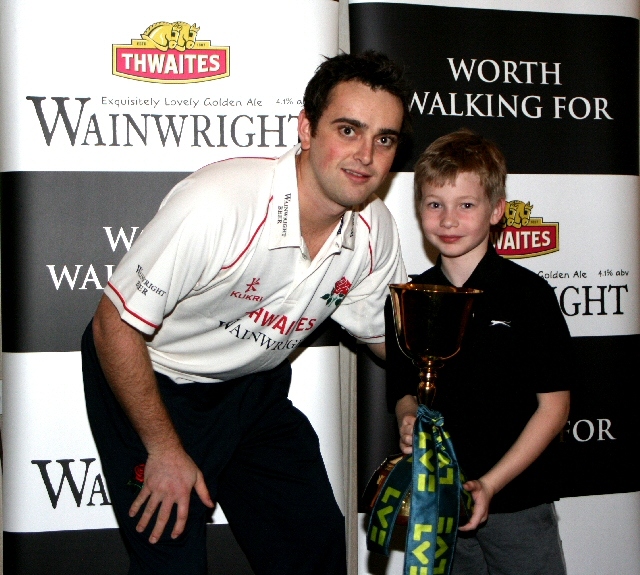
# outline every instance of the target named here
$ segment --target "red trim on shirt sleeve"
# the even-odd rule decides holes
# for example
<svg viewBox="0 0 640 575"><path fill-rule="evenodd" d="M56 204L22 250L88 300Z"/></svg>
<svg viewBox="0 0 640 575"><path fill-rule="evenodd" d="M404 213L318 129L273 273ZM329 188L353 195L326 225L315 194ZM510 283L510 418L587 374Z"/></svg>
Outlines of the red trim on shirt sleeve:
<svg viewBox="0 0 640 575"><path fill-rule="evenodd" d="M159 326L145 319L131 310L127 305L124 298L116 288L109 281L108 284L120 300L125 309L128 313L141 321L146 324L154 328L155 329L159 329Z"/></svg>
<svg viewBox="0 0 640 575"><path fill-rule="evenodd" d="M267 207L267 211L263 219L253 234L247 245L243 250L233 262L226 266L222 266L221 269L225 270L230 268L238 262L247 251L251 245L262 226L265 224L268 214L270 205L273 198L273 196L271 196Z"/></svg>
<svg viewBox="0 0 640 575"><path fill-rule="evenodd" d="M369 243L370 262L370 267L369 274L371 274L373 270L373 252L370 240ZM371 232L371 227L369 223L365 220L361 214L358 214L360 218L365 224L367 227L369 231L370 234Z"/></svg>

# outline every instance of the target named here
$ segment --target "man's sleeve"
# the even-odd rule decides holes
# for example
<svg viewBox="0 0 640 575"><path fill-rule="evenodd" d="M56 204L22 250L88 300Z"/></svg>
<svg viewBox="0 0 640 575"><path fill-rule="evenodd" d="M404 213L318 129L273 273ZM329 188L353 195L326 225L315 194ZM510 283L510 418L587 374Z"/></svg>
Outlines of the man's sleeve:
<svg viewBox="0 0 640 575"><path fill-rule="evenodd" d="M220 269L224 254L215 255L212 249L220 244L223 234L219 210L211 210L198 199L201 195L195 190L192 182L188 178L177 185L159 211L133 244L130 250L123 258L108 282L105 293L116 307L122 319L141 332L151 335L160 327L165 316L169 314L179 301L198 289L203 275L215 274L215 268Z"/></svg>
<svg viewBox="0 0 640 575"><path fill-rule="evenodd" d="M408 280L401 254L399 237L395 222L391 214L381 201L377 199L371 205L371 212L364 215L364 222L368 216L371 220L362 225L369 232L370 269L366 277L351 290L332 317L358 339L365 343L381 343L385 342L384 307L386 298L389 293L388 284L403 283ZM362 233L360 228L357 233Z"/></svg>

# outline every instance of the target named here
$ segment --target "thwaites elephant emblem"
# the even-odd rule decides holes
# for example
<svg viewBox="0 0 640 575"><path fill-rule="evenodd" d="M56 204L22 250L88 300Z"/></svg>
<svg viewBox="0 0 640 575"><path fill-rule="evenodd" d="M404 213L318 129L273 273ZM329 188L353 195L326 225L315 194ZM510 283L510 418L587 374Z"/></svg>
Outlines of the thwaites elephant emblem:
<svg viewBox="0 0 640 575"><path fill-rule="evenodd" d="M529 223L533 206L528 201L525 205L525 202L518 200L506 202L505 213L503 220L503 227L510 227L519 228L523 226L527 226Z"/></svg>
<svg viewBox="0 0 640 575"><path fill-rule="evenodd" d="M194 47L196 36L200 28L185 22L178 21L173 23L167 22L158 22L151 25L140 35L142 39L150 41L161 51L166 51L169 49L175 49L181 52Z"/></svg>

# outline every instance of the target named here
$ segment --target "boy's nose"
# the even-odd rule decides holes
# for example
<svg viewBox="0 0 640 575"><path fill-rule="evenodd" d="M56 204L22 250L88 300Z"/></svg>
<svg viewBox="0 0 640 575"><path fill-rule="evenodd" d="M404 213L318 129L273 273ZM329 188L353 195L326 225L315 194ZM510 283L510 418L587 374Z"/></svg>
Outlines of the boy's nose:
<svg viewBox="0 0 640 575"><path fill-rule="evenodd" d="M447 210L445 210L442 217L441 222L441 226L446 228L457 227L458 223L457 219L453 213Z"/></svg>

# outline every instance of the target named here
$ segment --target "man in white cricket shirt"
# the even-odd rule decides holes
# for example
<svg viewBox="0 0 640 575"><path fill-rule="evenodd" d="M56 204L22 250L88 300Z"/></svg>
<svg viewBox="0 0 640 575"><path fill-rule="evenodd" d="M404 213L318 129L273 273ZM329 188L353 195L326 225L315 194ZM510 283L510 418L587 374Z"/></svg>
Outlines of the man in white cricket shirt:
<svg viewBox="0 0 640 575"><path fill-rule="evenodd" d="M256 574L346 574L344 519L334 499L315 433L308 421L287 399L291 372L287 356L329 316L383 357L384 353L384 304L388 284L406 281L395 223L383 203L372 195L388 174L408 118L407 95L399 68L382 54L371 52L360 55L341 55L324 61L308 85L298 123L299 144L279 159L233 159L209 165L177 184L115 271L83 339L82 354L88 414L117 518L131 558L130 574L206 574L205 522L215 501L220 502L234 534Z"/></svg>

